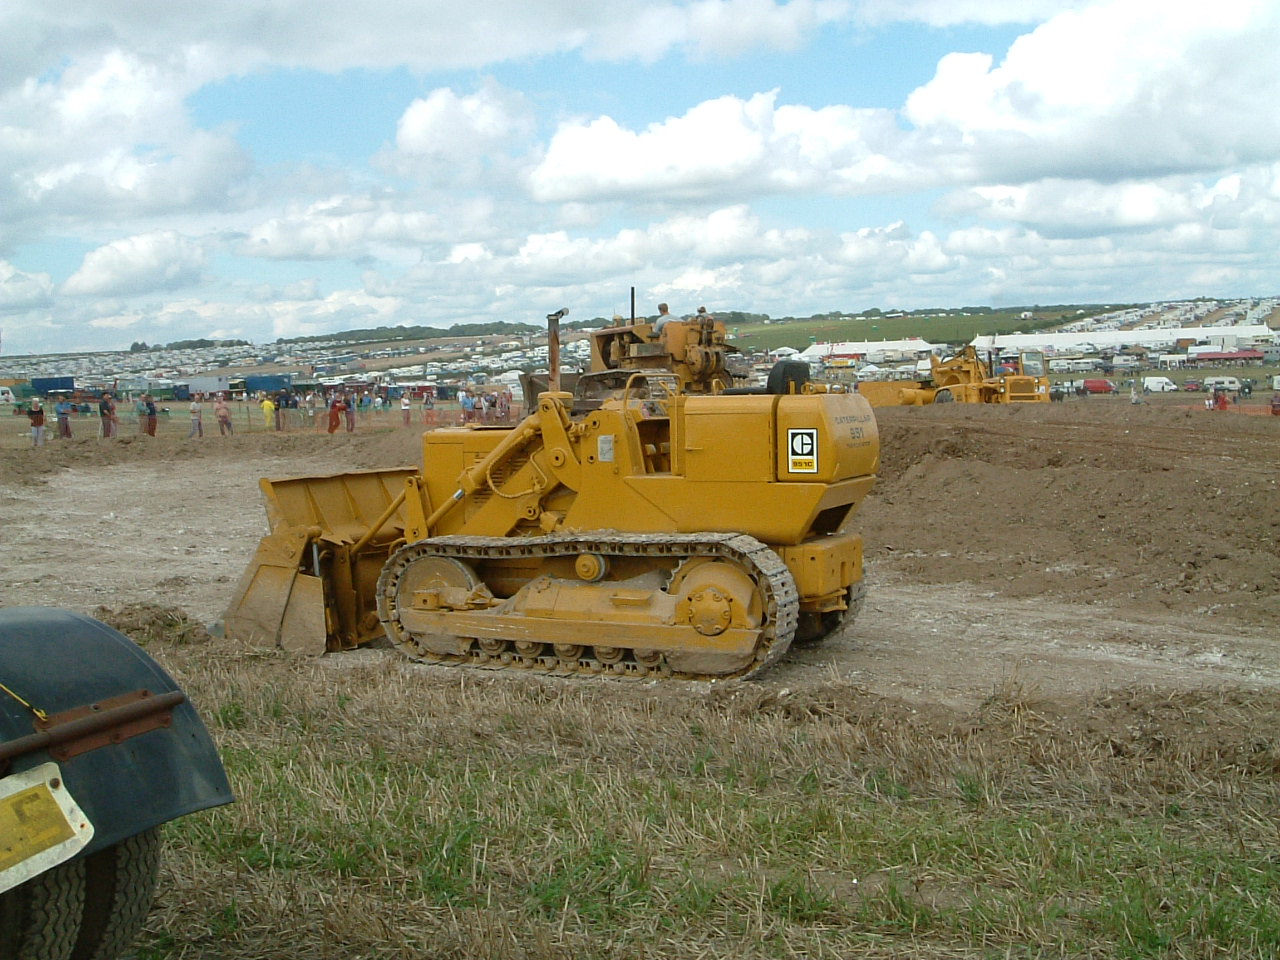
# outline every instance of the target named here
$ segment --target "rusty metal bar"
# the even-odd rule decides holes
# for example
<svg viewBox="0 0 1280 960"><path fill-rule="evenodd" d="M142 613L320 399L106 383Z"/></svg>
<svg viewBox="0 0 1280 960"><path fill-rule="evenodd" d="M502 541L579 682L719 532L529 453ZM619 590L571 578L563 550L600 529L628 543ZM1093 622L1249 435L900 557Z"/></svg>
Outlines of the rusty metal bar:
<svg viewBox="0 0 1280 960"><path fill-rule="evenodd" d="M0 763L36 751L51 748L96 734L168 710L186 701L186 694L181 691L172 691L167 693L151 696L63 723L46 730L0 744Z"/></svg>

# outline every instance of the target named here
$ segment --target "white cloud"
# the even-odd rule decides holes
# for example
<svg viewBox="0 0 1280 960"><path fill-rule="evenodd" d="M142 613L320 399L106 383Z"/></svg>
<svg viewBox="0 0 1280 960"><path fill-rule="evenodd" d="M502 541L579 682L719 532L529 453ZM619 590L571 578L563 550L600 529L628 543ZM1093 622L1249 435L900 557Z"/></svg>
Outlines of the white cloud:
<svg viewBox="0 0 1280 960"><path fill-rule="evenodd" d="M608 116L562 122L529 180L532 197L544 202L575 202L621 198L713 199L781 193L866 194L925 189L940 185L1017 183L1052 177L1114 179L1124 175L1214 171L1231 164L1273 159L1280 151L1280 125L1271 121L1280 98L1280 74L1273 51L1280 42L1280 6L1252 0L1223 0L1210 18L1202 5L1151 0L1114 0L1061 14L1016 41L1000 64L986 53L953 53L940 60L934 79L910 94L899 117L889 110L776 104L776 92L708 100L680 115L632 131Z"/></svg>
<svg viewBox="0 0 1280 960"><path fill-rule="evenodd" d="M847 19L854 5L846 0L792 0L784 5L767 0L702 0L687 7L688 34L701 54L738 55L754 49L795 50L804 38L825 24Z"/></svg>
<svg viewBox="0 0 1280 960"><path fill-rule="evenodd" d="M468 69L556 52L580 51L594 59L617 61L652 60L679 46L701 53L734 53L757 48L792 49L801 36L824 23L851 17L854 6L849 0L698 0L692 3L673 0L487 0L481 5L430 0L406 6L402 0L371 0L357 5L341 0L279 0L267 6L256 0L226 0L214 5L67 3L9 0L0 11L0 85L58 67L58 53L92 53L107 48L132 49L155 57L190 48L201 51L205 62L220 63L226 74L244 74L265 64L333 71L355 68L380 69L399 63L418 71Z"/></svg>
<svg viewBox="0 0 1280 960"><path fill-rule="evenodd" d="M857 18L863 22L877 24L896 22L917 22L936 27L945 27L971 23L989 25L1038 23L1063 11L1086 6L1096 0L861 0L856 4Z"/></svg>
<svg viewBox="0 0 1280 960"><path fill-rule="evenodd" d="M52 304L53 286L51 277L44 273L24 273L6 261L0 260L0 313L16 313Z"/></svg>
<svg viewBox="0 0 1280 960"><path fill-rule="evenodd" d="M627 130L608 117L565 123L552 138L543 161L529 176L534 198L549 202L645 195L676 198L704 198L801 190L842 193L875 190L904 177L900 164L887 156L903 138L889 112L836 106L817 109L793 105L776 106L776 92L756 94L747 101L730 95L701 103L682 116L655 123L639 133Z"/></svg>
<svg viewBox="0 0 1280 960"><path fill-rule="evenodd" d="M203 68L181 52L162 58L149 58L115 49L62 64L45 76L0 91L0 203L6 213L0 224L0 241L34 230L54 216L77 222L104 215L117 221L200 207L226 207L234 183L248 171L248 158L228 134L192 129L183 99L204 82Z"/></svg>
<svg viewBox="0 0 1280 960"><path fill-rule="evenodd" d="M1280 84L1274 51L1280 39L1280 6L1255 0L1223 0L1209 9L1202 4L1156 0L1112 0L1061 14L1015 41L999 65L987 54L953 53L941 59L935 77L908 97L903 114L919 131L922 149L929 143L941 157L965 155L974 176L997 176L1016 170L1104 177L1116 171L1212 170L1220 164L1271 158L1280 150L1280 125L1257 121L1274 115Z"/></svg>
<svg viewBox="0 0 1280 960"><path fill-rule="evenodd" d="M172 290L198 282L206 258L203 248L172 230L121 239L100 247L86 255L80 269L63 284L63 292L70 295L93 296L134 295L159 290Z"/></svg>
<svg viewBox="0 0 1280 960"><path fill-rule="evenodd" d="M397 123L394 149L377 156L376 162L431 188L483 185L503 193L519 186L526 155L534 150L535 119L523 96L489 79L482 82L476 92L463 95L450 88L438 88L409 104Z"/></svg>
<svg viewBox="0 0 1280 960"><path fill-rule="evenodd" d="M1117 183L1100 183L1092 181L1045 180L1021 186L980 186L952 193L937 203L938 210L943 216L1023 224L1034 228L1041 235L1052 237L1088 236L1114 232L1150 231L1195 223L1214 230L1232 229L1247 221L1256 225L1273 224L1280 215L1280 198L1275 195L1278 167L1271 165L1247 168L1206 183L1184 176Z"/></svg>
<svg viewBox="0 0 1280 960"><path fill-rule="evenodd" d="M500 149L514 140L522 141L533 132L533 122L520 95L488 80L476 94L460 96L449 88L438 88L423 98L414 99L397 124L396 147L404 154L440 158L456 162L468 160Z"/></svg>
<svg viewBox="0 0 1280 960"><path fill-rule="evenodd" d="M439 213L396 209L392 203L364 196L344 195L323 200L280 217L274 217L251 228L246 239L238 247L238 252L245 256L287 260L359 259L368 255L372 244L416 247L456 239L466 216L453 220Z"/></svg>
<svg viewBox="0 0 1280 960"><path fill-rule="evenodd" d="M1280 65L1280 4L1255 0L1097 0L569 0L497 0L470 8L431 0L407 12L401 0L365 3L236 0L196 7L11 0L0 11L0 310L7 310L6 347L18 326L50 337L49 307L67 329L134 330L232 331L253 338L375 324L531 318L568 303L575 315L619 312L631 284L653 296L784 314L867 305L1171 296L1199 283L1229 286L1186 293L1268 292L1280 273ZM962 52L912 67L929 79L896 109L862 108L854 70L846 104L803 100L818 88L839 99L840 64L764 57L803 72L804 84L758 74L758 94L740 93L755 63L744 58L725 77L677 62L799 49L820 29L826 56L847 29L900 21L930 25L1038 23L1006 51ZM394 79L395 99L378 129L334 159L316 142L305 111L280 110L283 163L255 171L234 127L197 128L192 95L214 79L237 76L236 91L253 91L257 72L305 83L307 68L333 74L355 66ZM582 59L629 61L613 85L557 99ZM64 241L94 248L69 281L40 261L47 245ZM441 80L439 71L499 63L530 79L521 91L486 78ZM199 281L198 298L170 292ZM567 67L562 79L528 66ZM246 109L246 142L259 115Z"/></svg>

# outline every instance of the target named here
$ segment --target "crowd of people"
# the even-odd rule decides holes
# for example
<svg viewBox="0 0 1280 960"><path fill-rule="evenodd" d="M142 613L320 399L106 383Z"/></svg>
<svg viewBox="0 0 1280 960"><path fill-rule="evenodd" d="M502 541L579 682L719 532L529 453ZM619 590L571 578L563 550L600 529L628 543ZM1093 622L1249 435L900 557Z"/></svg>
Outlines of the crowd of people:
<svg viewBox="0 0 1280 960"><path fill-rule="evenodd" d="M413 426L415 407L420 406L424 421L434 420L435 394L429 390L417 401L405 391L397 400L377 391L345 389L301 393L287 390L262 393L245 401L260 408L264 431L305 429L315 424L331 433L355 431L359 420L399 408L402 426ZM493 424L510 423L513 406L512 393L506 388L488 390L467 388L458 392L459 418L462 423ZM205 405L210 401L220 436L234 436L233 400L224 392L207 397L198 395L184 402L191 422L186 439L203 438ZM131 404L139 435L156 436L160 415L169 409L158 407L153 395L143 392ZM107 391L96 401L100 437L110 439L120 435L120 415L116 397ZM60 398L52 403L58 439L73 438L72 414L92 412L91 405ZM46 443L46 406L40 397L33 397L26 406L35 447Z"/></svg>

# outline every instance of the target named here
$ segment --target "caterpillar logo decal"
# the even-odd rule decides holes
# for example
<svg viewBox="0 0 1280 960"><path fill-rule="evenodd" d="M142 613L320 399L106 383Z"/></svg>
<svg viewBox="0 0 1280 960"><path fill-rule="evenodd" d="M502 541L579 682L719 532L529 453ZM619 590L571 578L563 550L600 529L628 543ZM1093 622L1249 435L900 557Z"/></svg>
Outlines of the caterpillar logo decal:
<svg viewBox="0 0 1280 960"><path fill-rule="evenodd" d="M818 432L816 428L788 428L788 470L792 473L818 473L818 453L817 448Z"/></svg>

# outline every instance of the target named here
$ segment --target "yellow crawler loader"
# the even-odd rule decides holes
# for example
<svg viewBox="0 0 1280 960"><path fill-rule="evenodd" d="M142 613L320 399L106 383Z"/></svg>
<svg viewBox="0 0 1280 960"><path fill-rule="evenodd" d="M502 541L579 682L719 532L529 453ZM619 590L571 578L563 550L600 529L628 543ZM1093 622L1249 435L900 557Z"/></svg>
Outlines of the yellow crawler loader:
<svg viewBox="0 0 1280 960"><path fill-rule="evenodd" d="M994 372L980 357L975 347L968 345L958 354L945 360L930 357L931 370L929 379L921 381L862 381L856 388L874 408L889 406L915 406L949 402L1001 404L1050 401L1049 380L1043 353L1036 351L1025 351L1019 355L1016 371Z"/></svg>
<svg viewBox="0 0 1280 960"><path fill-rule="evenodd" d="M749 677L776 661L794 640L819 639L852 617L864 596L862 540L850 527L857 507L873 485L879 458L878 430L871 407L855 393L817 392L795 379L778 378L771 391L683 394L673 373L633 372L625 388L576 414L570 393L543 392L529 415L515 427L467 426L424 433L422 468L261 481L271 528L243 576L225 619L228 635L317 653L347 649L385 637L416 660L478 667L683 678Z"/></svg>

